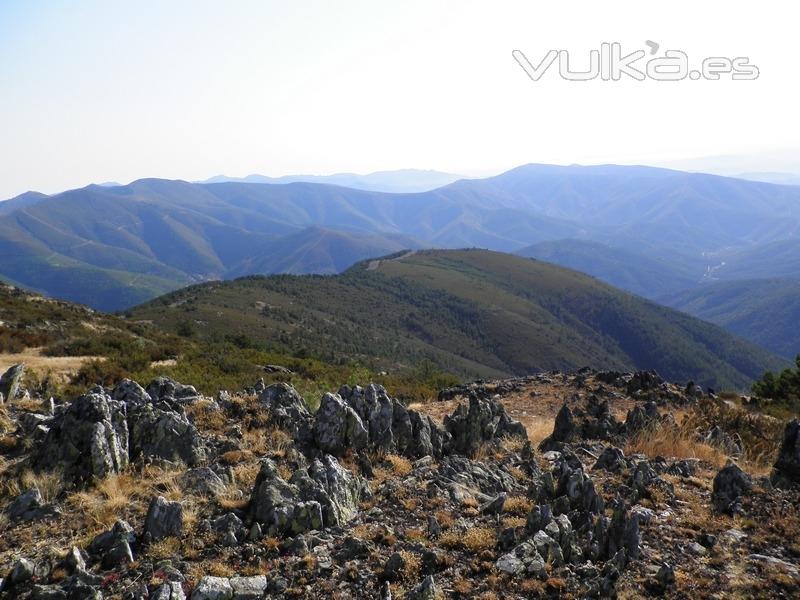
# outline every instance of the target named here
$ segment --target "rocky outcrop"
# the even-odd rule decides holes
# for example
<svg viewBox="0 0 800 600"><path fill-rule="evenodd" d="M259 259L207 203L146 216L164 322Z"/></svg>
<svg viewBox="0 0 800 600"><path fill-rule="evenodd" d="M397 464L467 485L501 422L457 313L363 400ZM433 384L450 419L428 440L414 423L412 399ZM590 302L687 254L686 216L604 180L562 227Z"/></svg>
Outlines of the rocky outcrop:
<svg viewBox="0 0 800 600"><path fill-rule="evenodd" d="M67 408L45 422L46 434L41 444L34 454L33 463L37 468L47 470L60 469L64 471L66 480L76 485L83 485L91 481L120 471L132 460L158 458L194 466L206 459L203 441L197 430L183 413L169 408L169 404L161 400L156 405L148 392L131 380L122 380L110 394L98 385L70 404Z"/></svg>
<svg viewBox="0 0 800 600"><path fill-rule="evenodd" d="M307 443L311 438L311 433L313 418L303 398L289 383L277 383L267 387L260 393L259 398L260 403L269 410L271 419L275 425L292 433L294 439L301 443Z"/></svg>
<svg viewBox="0 0 800 600"><path fill-rule="evenodd" d="M475 455L483 444L499 440L503 437L517 437L527 440L527 432L522 424L510 418L501 403L493 399L485 400L481 399L475 394L471 394L469 398L469 405L460 404L452 415L446 416L444 422L445 428L452 438L450 443L451 451L467 455Z"/></svg>
<svg viewBox="0 0 800 600"><path fill-rule="evenodd" d="M360 416L337 394L326 393L322 398L313 426L313 436L315 444L322 452L340 456L347 450L359 451L365 448L369 442L369 435Z"/></svg>
<svg viewBox="0 0 800 600"><path fill-rule="evenodd" d="M280 475L274 462L268 459L263 460L250 500L250 518L272 535L292 535L325 527L342 525L353 519L358 511L358 502L370 493L364 481L341 466L333 455L325 455L314 460L308 468L297 470L287 483Z"/></svg>
<svg viewBox="0 0 800 600"><path fill-rule="evenodd" d="M794 484L800 484L800 419L794 419L786 424L783 439L776 462L774 466L773 480L779 485Z"/></svg>
<svg viewBox="0 0 800 600"><path fill-rule="evenodd" d="M16 364L7 369L0 378L0 403L14 399L17 395L25 368L25 364Z"/></svg>
<svg viewBox="0 0 800 600"><path fill-rule="evenodd" d="M156 458L176 462L181 462L190 466L198 465L205 460L204 442L196 428L188 419L185 414L160 408L148 403L131 410L128 415L128 423L130 432L129 453L131 460Z"/></svg>
<svg viewBox="0 0 800 600"><path fill-rule="evenodd" d="M60 416L53 418L45 438L34 454L33 461L36 467L46 470L63 469L65 479L77 485L85 484L94 479L118 472L128 464L128 425L125 415L125 405L112 399L101 388L97 387L73 402Z"/></svg>
<svg viewBox="0 0 800 600"><path fill-rule="evenodd" d="M94 538L87 549L89 555L100 561L102 569L110 569L129 564L133 562L133 555L131 547L136 539L132 528L127 522L120 520L115 523L111 530L100 534Z"/></svg>

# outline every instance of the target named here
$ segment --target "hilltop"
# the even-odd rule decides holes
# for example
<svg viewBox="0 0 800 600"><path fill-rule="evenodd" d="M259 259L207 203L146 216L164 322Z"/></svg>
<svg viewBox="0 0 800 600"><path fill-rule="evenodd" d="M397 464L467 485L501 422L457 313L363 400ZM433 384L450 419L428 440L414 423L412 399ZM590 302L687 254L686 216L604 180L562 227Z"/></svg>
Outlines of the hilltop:
<svg viewBox="0 0 800 600"><path fill-rule="evenodd" d="M588 276L546 263L489 251L416 251L381 260L360 263L341 275L248 277L233 281L202 284L182 289L129 311L128 318L151 323L168 332L182 330L204 340L236 333L254 344L270 344L285 351L314 354L332 363L349 357L373 365L376 370L401 368L427 361L441 369L464 376L493 377L586 366L616 369L654 369L673 380L693 380L706 386L744 388L765 370L778 370L784 362L752 344L739 339L714 326L621 291Z"/></svg>

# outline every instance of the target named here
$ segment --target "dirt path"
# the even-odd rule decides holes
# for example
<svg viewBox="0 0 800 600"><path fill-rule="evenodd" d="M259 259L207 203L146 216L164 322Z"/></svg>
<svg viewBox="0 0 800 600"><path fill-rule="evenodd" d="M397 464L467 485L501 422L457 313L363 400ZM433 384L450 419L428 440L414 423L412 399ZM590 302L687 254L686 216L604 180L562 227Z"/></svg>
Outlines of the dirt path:
<svg viewBox="0 0 800 600"><path fill-rule="evenodd" d="M406 258L415 254L418 250L410 250L405 253L401 255L391 259L387 259L375 260L370 261L367 267L367 271L377 270L383 262L390 262L400 260Z"/></svg>

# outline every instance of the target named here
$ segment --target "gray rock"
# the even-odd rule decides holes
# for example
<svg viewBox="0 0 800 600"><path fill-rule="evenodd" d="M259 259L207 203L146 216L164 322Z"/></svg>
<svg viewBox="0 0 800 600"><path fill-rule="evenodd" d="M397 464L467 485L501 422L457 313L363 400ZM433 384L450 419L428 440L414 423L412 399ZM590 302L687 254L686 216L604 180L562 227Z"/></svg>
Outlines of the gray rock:
<svg viewBox="0 0 800 600"><path fill-rule="evenodd" d="M366 447L369 440L369 435L359 415L337 394L326 393L323 397L317 412L313 428L313 436L317 447L325 453L340 456L347 450L357 451Z"/></svg>
<svg viewBox="0 0 800 600"><path fill-rule="evenodd" d="M20 558L14 565L8 577L9 583L14 586L21 584L33 578L35 570L35 566L33 562L25 558Z"/></svg>
<svg viewBox="0 0 800 600"><path fill-rule="evenodd" d="M627 467L628 465L623 451L617 447L609 446L601 453L596 462L592 468L596 470L600 469L613 472L617 472Z"/></svg>
<svg viewBox="0 0 800 600"><path fill-rule="evenodd" d="M183 533L183 508L181 502L173 502L167 501L163 496L158 496L151 499L145 520L144 529L144 537L146 541L157 541L169 537L181 537Z"/></svg>
<svg viewBox="0 0 800 600"><path fill-rule="evenodd" d="M527 433L523 425L508 416L502 404L494 399L482 400L474 393L470 395L468 408L463 404L459 404L453 414L445 417L444 424L445 428L451 437L451 449L455 452L467 455L475 455L482 445L496 441L503 437L518 437L527 440Z"/></svg>
<svg viewBox="0 0 800 600"><path fill-rule="evenodd" d="M38 488L33 488L20 495L13 501L9 505L6 509L6 514L11 521L30 521L56 517L60 515L60 510L53 506L44 504L44 503Z"/></svg>
<svg viewBox="0 0 800 600"><path fill-rule="evenodd" d="M272 421L278 426L291 432L295 440L305 442L311 438L312 416L303 398L289 383L276 383L265 388L259 395L259 402L269 410Z"/></svg>
<svg viewBox="0 0 800 600"><path fill-rule="evenodd" d="M258 600L262 598L267 587L267 580L266 576L260 575L261 576L234 577L230 579L230 584L233 590L233 600Z"/></svg>
<svg viewBox="0 0 800 600"><path fill-rule="evenodd" d="M438 592L433 576L429 575L417 586L408 592L403 598L407 600L436 600Z"/></svg>
<svg viewBox="0 0 800 600"><path fill-rule="evenodd" d="M180 483L183 488L192 492L198 495L213 497L217 497L223 495L226 489L225 483L220 476L211 469L207 467L197 467L186 471L180 478Z"/></svg>
<svg viewBox="0 0 800 600"><path fill-rule="evenodd" d="M780 559L773 557L760 554L749 554L748 559L752 561L768 565L773 568L781 570L795 578L800 578L800 569L795 565Z"/></svg>
<svg viewBox="0 0 800 600"><path fill-rule="evenodd" d="M186 600L186 599L182 586L179 582L168 582L170 583L165 583L156 588L150 596L149 600Z"/></svg>
<svg viewBox="0 0 800 600"><path fill-rule="evenodd" d="M86 563L83 554L79 548L75 546L73 546L64 559L64 564L68 570L72 573L78 572L86 570Z"/></svg>
<svg viewBox="0 0 800 600"><path fill-rule="evenodd" d="M62 469L66 480L77 485L84 485L95 479L119 472L128 465L128 427L126 422L124 405L106 395L101 388L94 388L91 392L78 398L58 417L54 418L42 443L33 454L33 463L37 468L49 470Z"/></svg>
<svg viewBox="0 0 800 600"><path fill-rule="evenodd" d="M2 376L0 376L0 398L4 398L6 401L10 401L16 398L21 380L24 374L25 365L21 363L12 366L6 370Z"/></svg>
<svg viewBox="0 0 800 600"><path fill-rule="evenodd" d="M509 575L519 575L525 572L525 565L522 560L518 558L513 552L502 555L496 562L495 565L498 570Z"/></svg>
<svg viewBox="0 0 800 600"><path fill-rule="evenodd" d="M171 404L189 404L198 400L201 396L193 386L179 383L167 377L157 377L147 385L146 391L155 403L161 401Z"/></svg>
<svg viewBox="0 0 800 600"><path fill-rule="evenodd" d="M800 483L800 419L796 418L786 424L783 440L780 448L778 458L774 466L773 480L777 483L782 484L786 483L795 484Z"/></svg>
<svg viewBox="0 0 800 600"><path fill-rule="evenodd" d="M208 576L204 576L198 583L191 595L191 600L233 600L234 591L228 578Z"/></svg>
<svg viewBox="0 0 800 600"><path fill-rule="evenodd" d="M182 462L192 467L205 460L204 441L194 425L187 418L184 414L171 410L158 409L152 404L146 404L129 412L128 421L130 432L130 456L131 460L141 457L148 458L158 458L175 462Z"/></svg>
<svg viewBox="0 0 800 600"><path fill-rule="evenodd" d="M251 496L250 517L273 534L295 534L330 526L344 525L357 514L360 499L369 493L365 482L342 467L333 456L325 455L315 461L307 468L296 471L288 483L280 477L274 462L264 459Z"/></svg>
<svg viewBox="0 0 800 600"><path fill-rule="evenodd" d="M743 494L749 493L752 487L752 479L734 463L730 463L718 472L713 481L712 502L716 510L728 514L736 514L741 512L741 498Z"/></svg>

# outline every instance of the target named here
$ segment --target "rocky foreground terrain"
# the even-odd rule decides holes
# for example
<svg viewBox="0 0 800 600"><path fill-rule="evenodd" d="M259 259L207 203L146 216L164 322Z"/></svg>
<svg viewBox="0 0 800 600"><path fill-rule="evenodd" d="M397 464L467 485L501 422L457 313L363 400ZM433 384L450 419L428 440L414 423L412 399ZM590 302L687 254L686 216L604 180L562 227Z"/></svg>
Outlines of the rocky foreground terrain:
<svg viewBox="0 0 800 600"><path fill-rule="evenodd" d="M262 598L402 598L406 599L570 597L787 598L800 596L800 421L784 423L741 408L739 398L720 398L697 387L666 384L654 373L577 372L473 384L441 391L439 401L407 407L379 386L347 387L324 395L314 414L291 385L282 382L207 399L188 386L160 377L145 387L126 379L111 389L96 387L66 403L33 397L18 386L19 373L10 371L0 383L6 400L0 407L0 597L40 599L123 598L129 600L240 600Z"/></svg>

